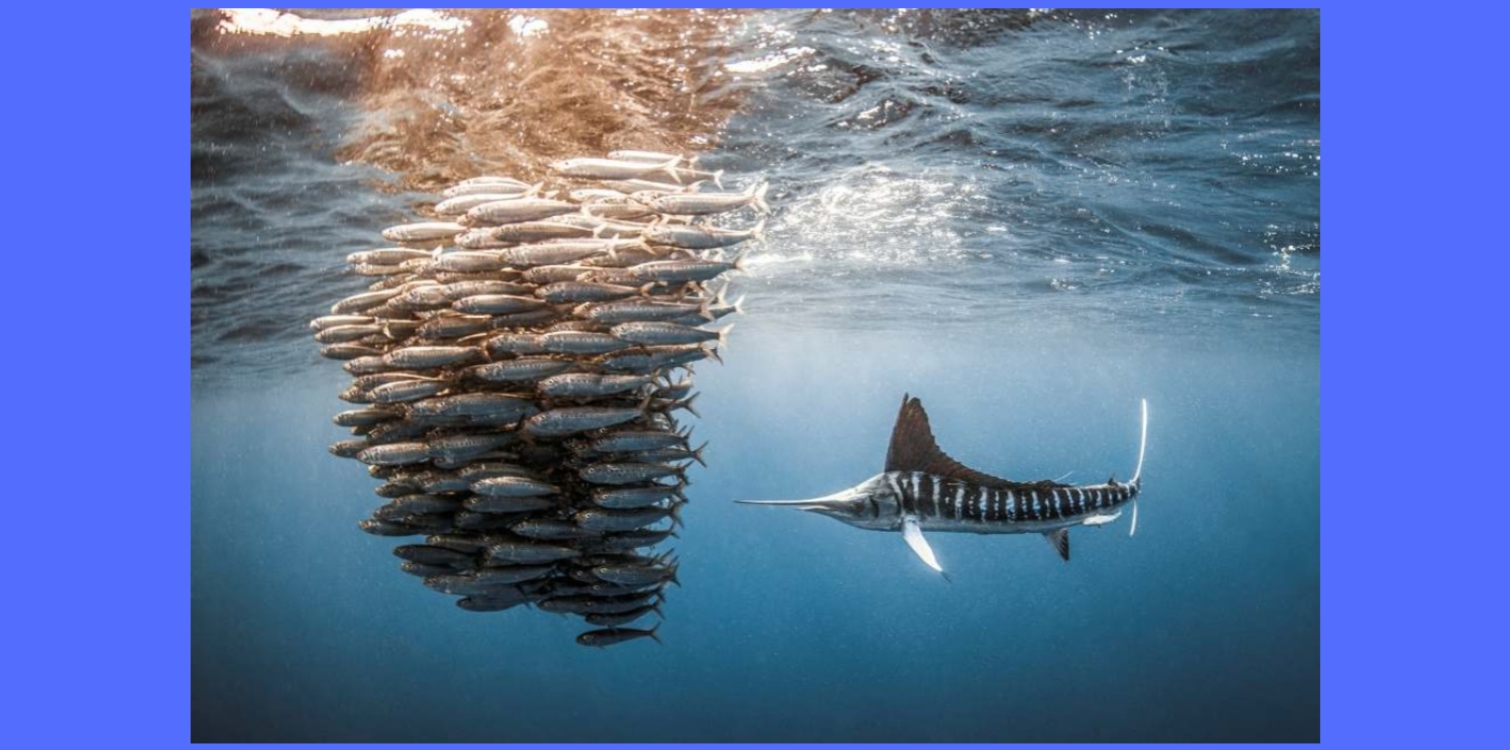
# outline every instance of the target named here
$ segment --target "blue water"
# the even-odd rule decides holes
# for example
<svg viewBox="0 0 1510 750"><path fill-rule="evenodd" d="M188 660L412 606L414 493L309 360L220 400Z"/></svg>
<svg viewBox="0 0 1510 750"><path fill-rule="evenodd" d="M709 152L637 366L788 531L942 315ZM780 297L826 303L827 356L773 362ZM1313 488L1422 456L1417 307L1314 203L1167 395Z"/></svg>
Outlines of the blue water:
<svg viewBox="0 0 1510 750"><path fill-rule="evenodd" d="M775 215L730 292L747 298L721 365L699 364L696 438L708 441L707 468L693 467L680 539L681 587L669 589L659 636L599 651L574 644L581 621L525 609L469 614L397 569L393 541L355 529L379 501L362 467L324 450L346 433L328 422L349 376L317 356L304 322L363 284L342 272L343 257L413 211L405 175L338 155L372 106L371 85L341 47L297 41L196 48L193 226L193 738L210 741L1316 741L1319 737L1319 15L1313 12L768 12L740 17L728 45L707 48L705 94L741 101L710 141L704 163L771 182ZM1126 477L1136 461L1139 398L1149 399L1151 423L1137 536L1127 537L1127 522L1073 531L1069 564L1036 535L929 534L952 584L923 567L897 534L862 531L810 514L732 504L734 498L797 498L831 493L878 473L902 393L921 397L942 448L967 466L1013 479Z"/></svg>

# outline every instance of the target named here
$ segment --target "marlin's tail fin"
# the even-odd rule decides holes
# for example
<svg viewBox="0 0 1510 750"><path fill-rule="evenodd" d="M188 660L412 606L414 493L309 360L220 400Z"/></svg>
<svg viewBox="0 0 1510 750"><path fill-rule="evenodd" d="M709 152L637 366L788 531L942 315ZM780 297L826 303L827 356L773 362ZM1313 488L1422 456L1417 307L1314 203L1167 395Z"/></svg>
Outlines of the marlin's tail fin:
<svg viewBox="0 0 1510 750"><path fill-rule="evenodd" d="M1136 468L1129 483L1137 493L1141 488L1141 472L1143 465L1146 448L1148 417L1147 400L1143 399L1141 403L1141 411L1142 415L1141 426L1140 448ZM1138 505L1136 495L1132 501L1132 512L1129 536L1135 535L1138 518Z"/></svg>

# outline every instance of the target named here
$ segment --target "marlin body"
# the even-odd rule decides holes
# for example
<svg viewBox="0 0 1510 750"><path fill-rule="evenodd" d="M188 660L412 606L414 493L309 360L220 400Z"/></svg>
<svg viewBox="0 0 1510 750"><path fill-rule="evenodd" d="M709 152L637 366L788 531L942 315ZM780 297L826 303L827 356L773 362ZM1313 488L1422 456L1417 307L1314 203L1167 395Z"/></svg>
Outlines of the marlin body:
<svg viewBox="0 0 1510 750"><path fill-rule="evenodd" d="M1137 499L1141 489L1141 471L1147 435L1147 403L1142 402L1142 431L1137 468L1129 481L1086 485L1066 485L1055 481L1017 482L984 474L959 464L938 448L920 400L905 396L894 428L883 472L845 491L810 500L738 502L785 506L818 513L866 530L901 531L912 550L932 569L944 573L922 532L927 531L991 534L1042 533L1064 560L1069 560L1069 529L1076 526L1101 526L1119 519L1126 505L1132 508L1131 534L1137 530Z"/></svg>

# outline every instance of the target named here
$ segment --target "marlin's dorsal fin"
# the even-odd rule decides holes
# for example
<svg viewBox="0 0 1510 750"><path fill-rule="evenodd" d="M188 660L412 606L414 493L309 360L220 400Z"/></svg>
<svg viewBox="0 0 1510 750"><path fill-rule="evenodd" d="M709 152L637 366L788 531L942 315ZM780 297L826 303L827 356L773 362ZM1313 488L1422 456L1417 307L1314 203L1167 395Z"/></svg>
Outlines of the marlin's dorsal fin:
<svg viewBox="0 0 1510 750"><path fill-rule="evenodd" d="M1054 531L1044 533L1043 535L1055 549L1064 561L1068 562L1070 558L1068 528L1061 528Z"/></svg>
<svg viewBox="0 0 1510 750"><path fill-rule="evenodd" d="M919 400L905 395L893 432L887 454L884 471L917 471L988 487L1010 488L1020 484L972 470L959 463L940 450L931 431L926 413Z"/></svg>

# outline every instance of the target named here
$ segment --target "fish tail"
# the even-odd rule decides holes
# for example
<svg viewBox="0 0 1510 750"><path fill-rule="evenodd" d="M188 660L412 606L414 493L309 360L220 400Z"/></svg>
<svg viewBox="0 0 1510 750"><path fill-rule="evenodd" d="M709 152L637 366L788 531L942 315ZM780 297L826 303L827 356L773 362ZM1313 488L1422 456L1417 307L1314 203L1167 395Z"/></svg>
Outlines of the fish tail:
<svg viewBox="0 0 1510 750"><path fill-rule="evenodd" d="M735 314L742 314L743 312L742 304L746 296L741 295L733 304Z"/></svg>
<svg viewBox="0 0 1510 750"><path fill-rule="evenodd" d="M738 271L744 271L745 269L744 261L748 254L748 248L747 248L740 251L735 257L731 265L733 270Z"/></svg>
<svg viewBox="0 0 1510 750"><path fill-rule="evenodd" d="M648 631L648 635L659 645L665 645L657 635L658 628L664 623L662 622L657 624Z"/></svg>
<svg viewBox="0 0 1510 750"><path fill-rule="evenodd" d="M726 350L728 346L727 342L729 333L733 328L735 324L731 324L717 331L718 336L717 341L717 345L719 349Z"/></svg>
<svg viewBox="0 0 1510 750"><path fill-rule="evenodd" d="M706 467L707 465L702 457L703 450L707 447L708 443L705 441L701 446L691 451L693 459L698 463Z"/></svg>
<svg viewBox="0 0 1510 750"><path fill-rule="evenodd" d="M678 156L671 159L660 167L657 171L662 171L671 176L676 184L681 185L682 183L680 174L675 170L682 158Z"/></svg>
<svg viewBox="0 0 1510 750"><path fill-rule="evenodd" d="M724 174L724 170L721 169L714 172L713 179L715 185L721 189L723 188L721 181L721 179Z"/></svg>
<svg viewBox="0 0 1510 750"><path fill-rule="evenodd" d="M764 200L768 187L768 183L762 182L753 190L752 199L752 203L759 212L764 215L769 215L770 211L770 207Z"/></svg>

